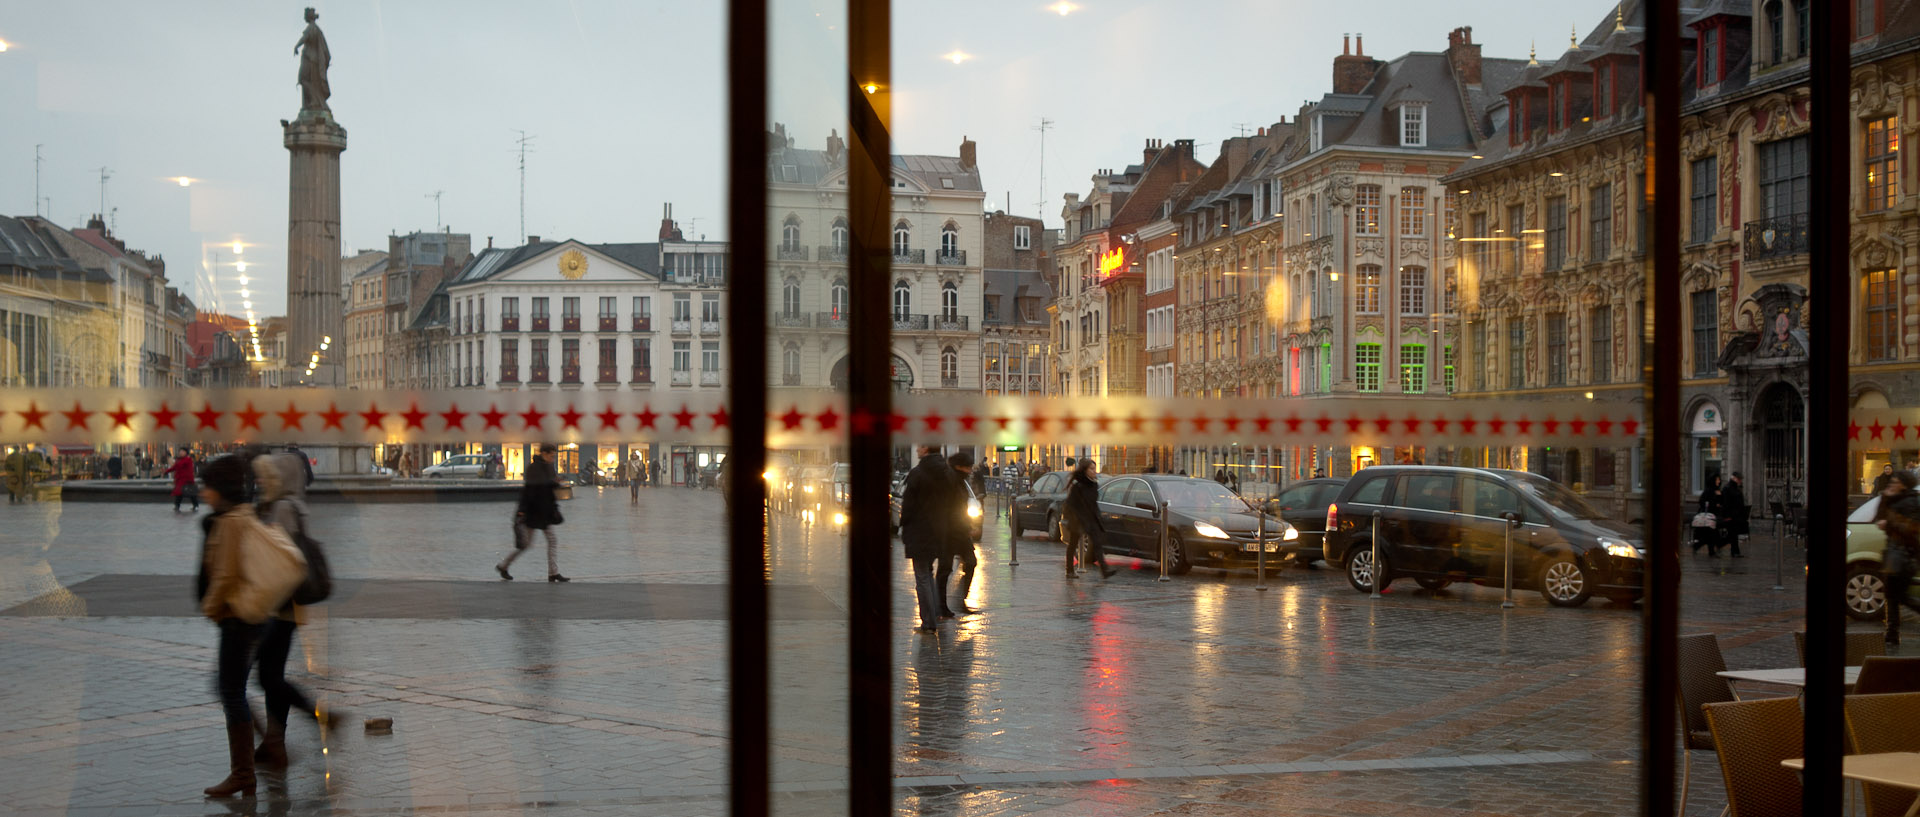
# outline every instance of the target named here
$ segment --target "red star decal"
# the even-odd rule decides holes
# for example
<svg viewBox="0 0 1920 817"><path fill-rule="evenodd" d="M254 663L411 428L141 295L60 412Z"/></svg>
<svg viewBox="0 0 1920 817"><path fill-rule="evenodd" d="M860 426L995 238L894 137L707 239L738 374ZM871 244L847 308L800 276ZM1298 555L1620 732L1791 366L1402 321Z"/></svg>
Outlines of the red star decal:
<svg viewBox="0 0 1920 817"><path fill-rule="evenodd" d="M991 418L998 424L1001 431L1007 431L1014 418L1008 416L1002 415Z"/></svg>
<svg viewBox="0 0 1920 817"><path fill-rule="evenodd" d="M259 423L266 413L255 409L250 400L242 411L234 412L240 421L239 430L244 430L250 427L257 431L262 430Z"/></svg>
<svg viewBox="0 0 1920 817"><path fill-rule="evenodd" d="M1894 434L1894 439L1904 439L1906 432L1910 427L1905 424L1903 419L1897 418L1895 423L1892 427Z"/></svg>
<svg viewBox="0 0 1920 817"><path fill-rule="evenodd" d="M131 421L136 412L130 411L126 409L123 400L119 405L118 410L105 412L113 421L113 428L126 428L131 431Z"/></svg>
<svg viewBox="0 0 1920 817"><path fill-rule="evenodd" d="M730 414L724 406L716 408L715 412L710 412L707 416L711 419L713 429L717 430L721 428L730 428Z"/></svg>
<svg viewBox="0 0 1920 817"><path fill-rule="evenodd" d="M900 433L904 431L908 421L907 417L897 412L891 412L888 418L889 430L893 433Z"/></svg>
<svg viewBox="0 0 1920 817"><path fill-rule="evenodd" d="M1061 423L1064 429L1069 432L1076 431L1080 419L1069 412L1061 418Z"/></svg>
<svg viewBox="0 0 1920 817"><path fill-rule="evenodd" d="M199 422L198 430L217 429L222 412L213 410L209 404L200 411L192 413Z"/></svg>
<svg viewBox="0 0 1920 817"><path fill-rule="evenodd" d="M1230 413L1221 420L1229 432L1237 432L1238 428L1243 421L1234 414Z"/></svg>
<svg viewBox="0 0 1920 817"><path fill-rule="evenodd" d="M656 421L661 416L651 410L650 404L643 405L643 412L635 413L634 415L639 424L637 428L652 429L656 429Z"/></svg>
<svg viewBox="0 0 1920 817"><path fill-rule="evenodd" d="M282 430L295 429L303 430L302 425L306 412L297 411L295 405L290 401L286 410L274 413L282 422Z"/></svg>
<svg viewBox="0 0 1920 817"><path fill-rule="evenodd" d="M1285 421L1289 433L1298 433L1303 422L1296 414L1290 414Z"/></svg>
<svg viewBox="0 0 1920 817"><path fill-rule="evenodd" d="M1344 421L1350 434L1359 432L1365 421L1362 420L1355 415L1351 415Z"/></svg>
<svg viewBox="0 0 1920 817"><path fill-rule="evenodd" d="M1334 420L1323 414L1314 421L1320 433L1326 433L1330 432Z"/></svg>
<svg viewBox="0 0 1920 817"><path fill-rule="evenodd" d="M1431 421L1434 428L1437 433L1444 433L1451 421L1443 416L1437 416Z"/></svg>
<svg viewBox="0 0 1920 817"><path fill-rule="evenodd" d="M1035 432L1042 432L1047 419L1044 415L1034 415L1028 419L1029 427Z"/></svg>
<svg viewBox="0 0 1920 817"><path fill-rule="evenodd" d="M408 411L400 413L400 416L404 418L406 424L404 428L415 428L424 430L424 419L430 415L420 410L416 403L411 403Z"/></svg>
<svg viewBox="0 0 1920 817"><path fill-rule="evenodd" d="M921 419L929 432L938 432L944 421L944 417L935 412L930 412Z"/></svg>
<svg viewBox="0 0 1920 817"><path fill-rule="evenodd" d="M1507 423L1497 415L1496 415L1487 422L1492 434L1501 434Z"/></svg>
<svg viewBox="0 0 1920 817"><path fill-rule="evenodd" d="M1377 417L1373 422L1380 433L1386 433L1390 432L1393 421L1384 413Z"/></svg>
<svg viewBox="0 0 1920 817"><path fill-rule="evenodd" d="M980 418L976 417L970 413L966 413L957 418L964 431L969 432L974 431Z"/></svg>
<svg viewBox="0 0 1920 817"><path fill-rule="evenodd" d="M875 417L863 407L856 407L849 418L852 432L857 435L872 434Z"/></svg>
<svg viewBox="0 0 1920 817"><path fill-rule="evenodd" d="M523 429L537 429L541 428L546 414L540 411L535 407L530 407L517 415L523 420Z"/></svg>
<svg viewBox="0 0 1920 817"><path fill-rule="evenodd" d="M677 429L682 429L691 430L693 426L693 420L698 416L689 410L684 403L679 411L670 415L675 420Z"/></svg>
<svg viewBox="0 0 1920 817"><path fill-rule="evenodd" d="M563 428L567 428L578 429L578 425L580 420L584 415L577 411L571 403L567 407L565 411L561 412L556 415L563 422Z"/></svg>
<svg viewBox="0 0 1920 817"><path fill-rule="evenodd" d="M595 415L599 420L601 429L618 429L623 415L609 406L605 408L600 412Z"/></svg>
<svg viewBox="0 0 1920 817"><path fill-rule="evenodd" d="M1542 424L1546 433L1550 435L1558 433L1558 429L1562 423L1550 415Z"/></svg>
<svg viewBox="0 0 1920 817"><path fill-rule="evenodd" d="M798 411L797 406L790 406L789 410L779 417L785 430L798 430L806 417Z"/></svg>
<svg viewBox="0 0 1920 817"><path fill-rule="evenodd" d="M814 416L815 419L822 431L832 431L838 428L840 420L840 415L829 405L820 413Z"/></svg>
<svg viewBox="0 0 1920 817"><path fill-rule="evenodd" d="M1850 420L1848 431L1848 436L1850 441L1858 441L1860 437L1860 433L1862 428L1858 423Z"/></svg>
<svg viewBox="0 0 1920 817"><path fill-rule="evenodd" d="M1515 426L1521 434L1525 434L1530 433L1531 428L1534 423L1529 419L1524 418L1514 421Z"/></svg>
<svg viewBox="0 0 1920 817"><path fill-rule="evenodd" d="M1597 435L1605 435L1610 433L1613 425L1613 421L1604 417L1594 423Z"/></svg>
<svg viewBox="0 0 1920 817"><path fill-rule="evenodd" d="M1878 440L1882 438L1882 434L1885 429L1876 417L1868 428L1872 440Z"/></svg>
<svg viewBox="0 0 1920 817"><path fill-rule="evenodd" d="M29 410L15 413L22 415L24 421L23 429L30 427L44 429L43 421L48 412L37 409L37 402L30 402Z"/></svg>
<svg viewBox="0 0 1920 817"><path fill-rule="evenodd" d="M504 430L503 425L503 420L509 415L504 412L499 411L496 404L490 404L489 409L485 412L479 413L485 424L484 429Z"/></svg>
<svg viewBox="0 0 1920 817"><path fill-rule="evenodd" d="M1126 421L1129 427L1129 431L1137 433L1143 431L1143 426L1147 419L1140 416L1136 412L1129 415Z"/></svg>
<svg viewBox="0 0 1920 817"><path fill-rule="evenodd" d="M149 412L154 418L156 430L160 428L176 429L175 420L181 413L171 409L164 400L160 407L159 411Z"/></svg>
<svg viewBox="0 0 1920 817"><path fill-rule="evenodd" d="M342 422L347 413L340 411L335 403L330 402L327 410L318 414L323 420L323 430L328 429L343 430Z"/></svg>
<svg viewBox="0 0 1920 817"><path fill-rule="evenodd" d="M72 410L64 410L60 412L66 419L68 423L67 430L82 429L90 430L88 424L90 416L93 412L83 410L80 404L77 400Z"/></svg>
<svg viewBox="0 0 1920 817"><path fill-rule="evenodd" d="M1629 419L1620 423L1623 435L1629 436L1633 436L1637 434L1637 430L1640 424L1637 420Z"/></svg>
<svg viewBox="0 0 1920 817"><path fill-rule="evenodd" d="M457 403L452 403L447 411L437 413L443 421L443 430L464 429L464 419L469 414L458 409Z"/></svg>
<svg viewBox="0 0 1920 817"><path fill-rule="evenodd" d="M1460 419L1459 424L1462 429L1463 433L1471 434L1480 423L1469 415Z"/></svg>
<svg viewBox="0 0 1920 817"><path fill-rule="evenodd" d="M384 422L384 418L388 414L377 409L377 404L370 404L369 410L358 412L364 423L364 430L370 430L380 428Z"/></svg>
<svg viewBox="0 0 1920 817"><path fill-rule="evenodd" d="M1416 416L1410 415L1404 420L1400 422L1405 426L1407 434L1412 434L1417 433L1421 421Z"/></svg>
<svg viewBox="0 0 1920 817"><path fill-rule="evenodd" d="M1274 420L1263 414L1253 420L1259 433L1268 433Z"/></svg>
<svg viewBox="0 0 1920 817"><path fill-rule="evenodd" d="M1190 420L1193 426L1195 432L1204 432L1211 423L1211 418L1201 413Z"/></svg>
<svg viewBox="0 0 1920 817"><path fill-rule="evenodd" d="M1169 413L1158 419L1162 432L1170 434L1176 432L1179 421L1177 417Z"/></svg>
<svg viewBox="0 0 1920 817"><path fill-rule="evenodd" d="M1097 430L1101 432L1106 432L1110 431L1111 425L1114 420L1103 413L1094 418L1094 422Z"/></svg>
<svg viewBox="0 0 1920 817"><path fill-rule="evenodd" d="M1576 418L1568 423L1570 431L1573 435L1583 435L1588 422L1583 418Z"/></svg>

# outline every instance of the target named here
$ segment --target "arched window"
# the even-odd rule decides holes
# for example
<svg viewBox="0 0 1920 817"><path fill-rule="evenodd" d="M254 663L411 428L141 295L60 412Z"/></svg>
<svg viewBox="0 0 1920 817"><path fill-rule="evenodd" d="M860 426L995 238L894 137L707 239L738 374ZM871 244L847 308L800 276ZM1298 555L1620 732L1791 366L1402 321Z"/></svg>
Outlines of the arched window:
<svg viewBox="0 0 1920 817"><path fill-rule="evenodd" d="M896 321L906 320L911 311L911 289L908 283L904 279L896 281L893 291L893 316Z"/></svg>
<svg viewBox="0 0 1920 817"><path fill-rule="evenodd" d="M846 279L837 277L832 284L830 292L830 306L832 320L843 320L847 318L848 290Z"/></svg>
<svg viewBox="0 0 1920 817"><path fill-rule="evenodd" d="M941 304L941 316L943 320L953 321L959 318L959 297L957 285L953 282L947 282L942 285Z"/></svg>
<svg viewBox="0 0 1920 817"><path fill-rule="evenodd" d="M940 253L944 257L957 257L959 252L957 226L950 221L942 229Z"/></svg>
<svg viewBox="0 0 1920 817"><path fill-rule="evenodd" d="M959 384L958 353L953 347L944 347L941 353L941 368L942 386L946 388L957 388Z"/></svg>
<svg viewBox="0 0 1920 817"><path fill-rule="evenodd" d="M797 251L800 247L800 222L797 216L790 215L784 222L780 249L790 251Z"/></svg>
<svg viewBox="0 0 1920 817"><path fill-rule="evenodd" d="M849 234L847 222L842 218L836 218L831 227L831 245L835 252L844 253L848 250L848 238Z"/></svg>
<svg viewBox="0 0 1920 817"><path fill-rule="evenodd" d="M798 385L800 380L801 355L797 344L787 344L783 351L783 365L782 372L784 385Z"/></svg>
<svg viewBox="0 0 1920 817"><path fill-rule="evenodd" d="M896 256L907 255L911 248L911 226L903 220L896 223L893 233L893 251Z"/></svg>
<svg viewBox="0 0 1920 817"><path fill-rule="evenodd" d="M782 288L782 313L789 315L797 315L801 312L800 287L798 280L793 277L789 277L784 280Z"/></svg>

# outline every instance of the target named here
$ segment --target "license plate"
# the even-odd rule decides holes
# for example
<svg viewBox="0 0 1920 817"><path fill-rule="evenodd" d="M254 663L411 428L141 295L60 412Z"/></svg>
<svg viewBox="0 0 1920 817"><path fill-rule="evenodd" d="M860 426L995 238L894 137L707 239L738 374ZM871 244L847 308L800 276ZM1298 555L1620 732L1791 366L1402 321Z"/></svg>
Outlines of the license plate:
<svg viewBox="0 0 1920 817"><path fill-rule="evenodd" d="M1253 553L1259 551L1259 545L1256 543L1244 543L1241 547L1243 552ZM1268 542L1264 544L1266 553L1278 553L1280 549L1278 542Z"/></svg>

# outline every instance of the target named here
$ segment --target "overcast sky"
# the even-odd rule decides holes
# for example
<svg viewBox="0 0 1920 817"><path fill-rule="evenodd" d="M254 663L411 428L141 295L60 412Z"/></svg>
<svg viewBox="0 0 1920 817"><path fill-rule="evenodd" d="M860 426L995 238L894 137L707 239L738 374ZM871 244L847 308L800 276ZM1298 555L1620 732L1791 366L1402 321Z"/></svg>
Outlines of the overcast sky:
<svg viewBox="0 0 1920 817"><path fill-rule="evenodd" d="M506 246L520 236L517 131L534 135L526 172L526 232L596 242L653 240L666 201L689 232L723 239L724 4L718 0L573 0L569 2L316 0L333 57L331 108L350 136L342 162L344 252L385 247L388 234L436 228L434 192L442 190L439 223ZM990 208L1035 215L1042 195L1039 119L1053 120L1045 148L1045 218L1056 224L1062 193L1085 190L1093 170L1137 162L1145 138L1195 138L1202 160L1212 161L1221 138L1295 114L1302 100L1325 93L1343 32L1364 31L1368 54L1388 59L1410 50L1441 51L1454 26L1471 25L1487 56L1523 57L1537 38L1543 58L1559 56L1572 22L1588 31L1613 5L1593 2L1378 0L1365 6L1268 0L1081 0L1063 17L1044 0L896 1L894 14L895 146L897 152L954 155L963 135L976 140ZM239 311L231 242L242 240L260 314L279 314L284 306L287 159L278 122L295 116L302 2L215 0L185 4L105 0L83 3L9 3L0 27L0 212L34 214L35 145L41 145L40 208L64 226L78 227L101 206L100 167L110 169L105 203L128 245L165 255L171 279L203 304ZM804 147L824 147L827 129L843 128L844 5L828 0L775 0L774 119ZM218 298L206 297L207 272L214 271ZM199 180L184 190L169 179L182 174ZM971 57L957 65L942 57L957 50Z"/></svg>

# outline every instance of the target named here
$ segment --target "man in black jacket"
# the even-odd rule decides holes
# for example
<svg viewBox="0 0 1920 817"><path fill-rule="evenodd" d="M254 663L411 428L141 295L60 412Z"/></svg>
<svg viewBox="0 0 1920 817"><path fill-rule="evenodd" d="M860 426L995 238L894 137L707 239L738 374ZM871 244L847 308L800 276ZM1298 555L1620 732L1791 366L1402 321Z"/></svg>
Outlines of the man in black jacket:
<svg viewBox="0 0 1920 817"><path fill-rule="evenodd" d="M954 473L956 490L945 512L948 523L945 547L939 563L935 584L940 594L940 616L945 620L959 615L972 615L980 612L965 605L978 565L969 511L971 497L965 486L974 471L972 454L962 451L948 456L945 460ZM956 562L964 572L958 578L954 593L949 594L949 579L953 576Z"/></svg>
<svg viewBox="0 0 1920 817"><path fill-rule="evenodd" d="M933 633L944 602L935 583L935 563L947 550L953 495L964 490L945 458L930 446L920 446L915 449L920 461L906 477L901 501L900 532L906 555L914 569L920 622L914 632Z"/></svg>
<svg viewBox="0 0 1920 817"><path fill-rule="evenodd" d="M551 527L563 523L557 499L558 476L554 461L557 457L557 445L547 443L541 445L539 454L529 462L525 472L523 486L514 519L515 550L495 567L503 580L513 580L507 569L531 544L533 530L544 533L547 544L548 582L569 582L569 578L559 573L557 565L557 539Z"/></svg>

